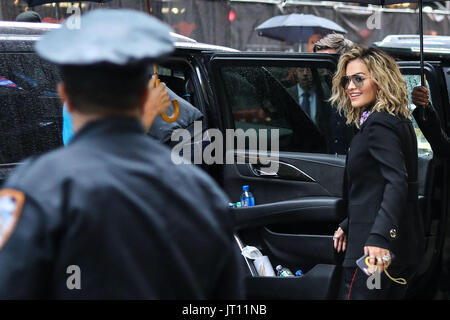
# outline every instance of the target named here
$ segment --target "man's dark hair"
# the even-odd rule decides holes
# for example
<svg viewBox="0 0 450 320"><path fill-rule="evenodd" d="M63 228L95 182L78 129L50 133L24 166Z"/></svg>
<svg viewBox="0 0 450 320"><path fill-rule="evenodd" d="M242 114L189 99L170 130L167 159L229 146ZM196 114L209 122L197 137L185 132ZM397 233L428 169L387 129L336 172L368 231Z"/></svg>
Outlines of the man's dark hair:
<svg viewBox="0 0 450 320"><path fill-rule="evenodd" d="M29 10L19 14L16 18L16 21L21 22L41 22L41 18L39 14L38 13L34 11Z"/></svg>
<svg viewBox="0 0 450 320"><path fill-rule="evenodd" d="M60 67L61 78L65 85L67 94L72 103L74 109L80 112L89 114L96 113L111 113L118 114L138 108L142 97L147 87L150 76L150 70L149 66L145 64L141 64L131 67L120 67L106 64L91 66L64 66Z"/></svg>

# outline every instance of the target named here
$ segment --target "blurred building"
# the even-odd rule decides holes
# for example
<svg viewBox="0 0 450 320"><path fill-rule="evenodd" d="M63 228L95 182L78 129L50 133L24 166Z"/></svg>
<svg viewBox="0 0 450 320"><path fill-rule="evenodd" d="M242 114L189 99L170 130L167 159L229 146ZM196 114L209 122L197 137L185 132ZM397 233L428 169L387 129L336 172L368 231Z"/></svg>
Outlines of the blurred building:
<svg viewBox="0 0 450 320"><path fill-rule="evenodd" d="M367 45L375 41L379 41L389 34L418 34L418 14L416 10L417 4L405 4L389 6L382 8L377 6L355 5L340 2L287 0L283 2L275 0L249 0L243 1L231 0L113 0L103 5L107 8L130 8L143 11L147 11L147 3L150 3L151 13L172 26L176 32L202 42L232 47L244 51L250 50L275 51L297 51L299 44L287 43L258 36L254 29L264 21L275 15L294 13L314 14L332 20L348 31L347 37L356 43ZM450 35L450 2L425 3L424 12L424 31L429 34ZM67 7L72 4L80 7L82 12L100 7L98 3L79 3L75 1L54 5L39 6L32 8L39 13L44 21L57 23L67 18ZM27 3L23 0L0 0L0 19L13 21L17 15L25 9ZM375 22L379 22L379 29L376 23L368 23L370 17L374 18L374 14L377 14Z"/></svg>

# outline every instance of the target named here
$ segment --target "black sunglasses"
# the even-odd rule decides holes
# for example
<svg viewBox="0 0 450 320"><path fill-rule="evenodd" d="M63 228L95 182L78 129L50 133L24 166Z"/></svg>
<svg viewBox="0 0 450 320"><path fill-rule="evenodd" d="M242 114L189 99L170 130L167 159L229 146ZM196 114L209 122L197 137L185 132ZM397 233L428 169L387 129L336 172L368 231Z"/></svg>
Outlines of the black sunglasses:
<svg viewBox="0 0 450 320"><path fill-rule="evenodd" d="M352 81L356 88L359 89L363 86L365 78L362 76L358 74L353 74L355 75L347 76L343 76L341 80L341 84L344 89L347 90L350 83L350 81Z"/></svg>

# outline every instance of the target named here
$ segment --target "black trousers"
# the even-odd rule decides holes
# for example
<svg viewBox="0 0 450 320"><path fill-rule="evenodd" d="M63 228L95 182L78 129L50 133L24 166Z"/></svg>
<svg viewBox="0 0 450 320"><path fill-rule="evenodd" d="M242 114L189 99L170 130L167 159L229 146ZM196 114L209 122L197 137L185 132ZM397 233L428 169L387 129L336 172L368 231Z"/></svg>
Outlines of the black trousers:
<svg viewBox="0 0 450 320"><path fill-rule="evenodd" d="M404 299L409 282L414 276L416 269L415 267L409 267L389 266L388 271L392 278L403 278L407 281L406 285L399 284L391 280L383 271L382 275L378 273L379 277L374 276L368 281L369 276L366 275L362 270L357 267L344 267L340 291L339 298L343 300L399 300Z"/></svg>

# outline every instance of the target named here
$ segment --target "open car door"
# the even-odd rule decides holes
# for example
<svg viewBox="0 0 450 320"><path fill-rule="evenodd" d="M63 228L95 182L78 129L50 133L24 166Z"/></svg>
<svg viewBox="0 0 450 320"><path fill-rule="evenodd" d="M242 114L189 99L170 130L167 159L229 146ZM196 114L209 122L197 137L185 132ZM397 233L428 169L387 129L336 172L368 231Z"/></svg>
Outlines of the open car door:
<svg viewBox="0 0 450 320"><path fill-rule="evenodd" d="M341 196L346 152L354 132L331 106L327 100L331 93L331 80L336 68L337 58L332 55L306 54L279 54L232 53L214 55L211 59L210 74L224 121L221 129L227 139L223 157L227 160L222 172L223 188L234 202L239 201L243 185L249 185L257 206L233 209L236 220L237 231L236 238L241 248L245 246L255 246L269 258L273 267L280 265L294 271L301 269L305 276L288 278L259 276L251 261L247 261L249 275L247 279L248 299L332 299L337 297L340 275L339 265L343 257L334 251L332 236L338 225L344 218Z"/></svg>
<svg viewBox="0 0 450 320"><path fill-rule="evenodd" d="M433 298L439 288L440 278L444 276L441 269L443 265L444 242L447 235L448 191L449 174L448 169L448 159L442 159L433 154L431 147L413 117L411 117L418 140L419 162L419 204L423 217L425 233L426 254L422 260L416 275L408 289L408 297L416 296ZM426 78L426 84L430 93L431 102L438 114L444 129L449 120L448 115L450 96L445 82L450 80L450 75L446 74L439 63L430 62L423 64ZM412 103L410 94L415 86L421 86L419 61L400 61L398 63L407 85L411 105ZM440 77L447 76L447 80Z"/></svg>

